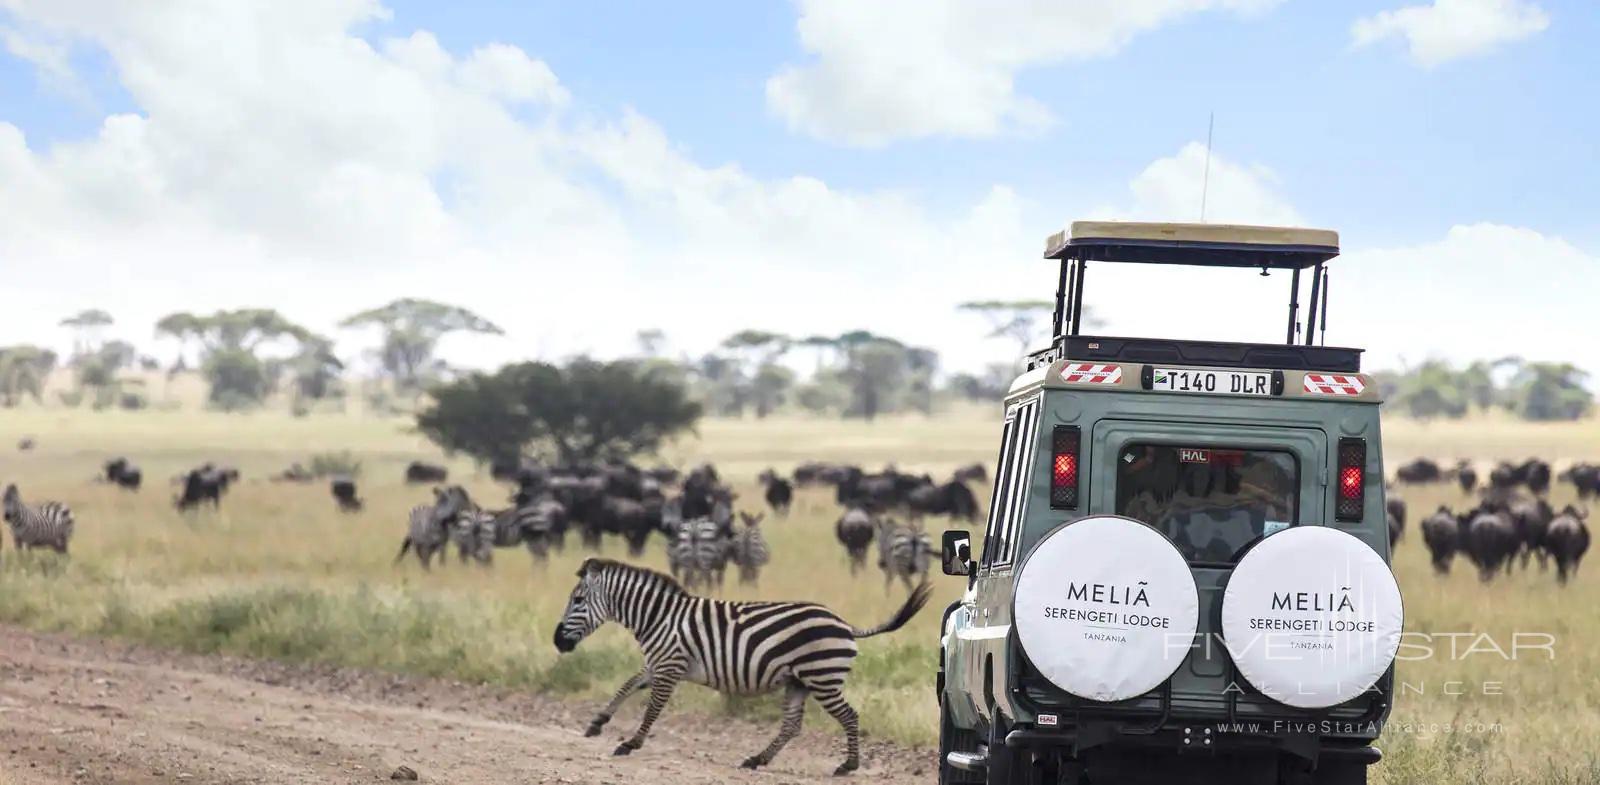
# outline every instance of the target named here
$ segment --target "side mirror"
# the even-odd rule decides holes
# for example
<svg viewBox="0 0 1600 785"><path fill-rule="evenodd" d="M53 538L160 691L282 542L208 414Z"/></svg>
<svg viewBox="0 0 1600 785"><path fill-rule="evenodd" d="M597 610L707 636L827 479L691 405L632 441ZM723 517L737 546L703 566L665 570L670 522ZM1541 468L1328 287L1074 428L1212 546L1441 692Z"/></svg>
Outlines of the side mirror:
<svg viewBox="0 0 1600 785"><path fill-rule="evenodd" d="M941 550L942 568L945 575L968 575L972 572L971 553L970 548L971 536L969 532L960 530L948 530L943 533Z"/></svg>

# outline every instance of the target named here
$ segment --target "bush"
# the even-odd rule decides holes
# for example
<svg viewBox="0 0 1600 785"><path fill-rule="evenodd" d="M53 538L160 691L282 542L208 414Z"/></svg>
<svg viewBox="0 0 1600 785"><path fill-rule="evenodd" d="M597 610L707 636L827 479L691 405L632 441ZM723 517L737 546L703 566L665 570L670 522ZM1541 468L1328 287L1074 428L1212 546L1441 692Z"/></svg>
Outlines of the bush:
<svg viewBox="0 0 1600 785"><path fill-rule="evenodd" d="M362 463L351 452L347 451L337 452L319 453L311 457L309 469L313 475L319 478L341 475L354 478L360 475Z"/></svg>

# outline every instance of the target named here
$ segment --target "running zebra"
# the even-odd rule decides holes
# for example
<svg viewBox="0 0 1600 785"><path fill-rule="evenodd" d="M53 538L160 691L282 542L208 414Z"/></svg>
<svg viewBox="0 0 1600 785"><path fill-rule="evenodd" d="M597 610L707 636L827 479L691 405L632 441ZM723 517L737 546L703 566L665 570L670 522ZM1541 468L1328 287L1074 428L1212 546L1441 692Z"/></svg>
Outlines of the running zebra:
<svg viewBox="0 0 1600 785"><path fill-rule="evenodd" d="M4 519L11 529L15 545L19 550L46 547L62 554L67 554L69 541L74 531L74 520L71 510L64 504L57 502L45 502L33 508L25 505L15 484L8 484L4 492L3 501Z"/></svg>
<svg viewBox="0 0 1600 785"><path fill-rule="evenodd" d="M578 571L579 578L553 637L557 650L568 653L601 625L611 620L629 629L640 643L645 665L641 671L626 681L601 713L587 727L586 736L597 736L621 705L633 693L649 689L649 703L637 731L615 749L614 755L626 755L641 747L680 680L701 684L728 694L761 694L784 687L783 718L777 737L762 751L744 760L742 766L753 769L769 763L800 730L806 697L812 697L844 727L848 756L835 772L838 776L859 768L859 735L857 713L844 699L843 688L861 639L902 628L926 604L932 587L922 583L887 622L867 629L854 628L822 605L797 602L729 602L694 596L667 575L605 559L591 558Z"/></svg>
<svg viewBox="0 0 1600 785"><path fill-rule="evenodd" d="M740 512L740 516L745 526L736 532L730 544L730 558L739 570L739 581L741 585L753 585L758 583L761 570L770 562L770 550L759 526L765 515Z"/></svg>
<svg viewBox="0 0 1600 785"><path fill-rule="evenodd" d="M879 567L884 573L886 594L896 577L900 578L909 590L912 586L911 576L919 575L922 581L926 582L934 549L928 536L919 525L902 525L890 518L879 520L877 536L879 547Z"/></svg>
<svg viewBox="0 0 1600 785"><path fill-rule="evenodd" d="M430 569L432 556L438 552L443 563L450 533L458 517L472 508L472 503L465 490L456 485L446 489L434 488L435 501L432 505L417 505L409 512L407 534L395 559L395 564L399 564L408 551L415 551L424 569Z"/></svg>

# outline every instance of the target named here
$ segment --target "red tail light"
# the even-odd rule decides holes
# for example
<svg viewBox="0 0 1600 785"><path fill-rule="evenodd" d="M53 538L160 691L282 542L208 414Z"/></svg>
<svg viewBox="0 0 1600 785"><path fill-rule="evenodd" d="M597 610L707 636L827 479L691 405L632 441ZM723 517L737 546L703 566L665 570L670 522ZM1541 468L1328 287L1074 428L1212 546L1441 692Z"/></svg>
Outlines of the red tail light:
<svg viewBox="0 0 1600 785"><path fill-rule="evenodd" d="M1053 430L1052 438L1053 458L1050 500L1052 509L1077 509L1079 500L1079 463L1080 429L1075 426L1056 426Z"/></svg>
<svg viewBox="0 0 1600 785"><path fill-rule="evenodd" d="M1367 453L1365 440L1357 438L1340 438L1338 446L1336 521L1353 522L1362 520L1365 506L1365 472Z"/></svg>

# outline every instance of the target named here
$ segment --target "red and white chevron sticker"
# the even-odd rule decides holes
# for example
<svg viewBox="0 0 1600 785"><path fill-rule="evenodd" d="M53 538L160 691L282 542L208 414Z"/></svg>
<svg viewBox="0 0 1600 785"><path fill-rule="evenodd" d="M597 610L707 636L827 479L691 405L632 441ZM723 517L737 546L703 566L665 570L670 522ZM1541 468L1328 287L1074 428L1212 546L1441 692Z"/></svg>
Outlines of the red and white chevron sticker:
<svg viewBox="0 0 1600 785"><path fill-rule="evenodd" d="M1359 376L1351 375L1314 374L1307 373L1304 378L1304 392L1311 394L1341 396L1358 396L1365 390L1365 383Z"/></svg>
<svg viewBox="0 0 1600 785"><path fill-rule="evenodd" d="M1062 381L1071 384L1100 384L1107 385L1120 384L1122 377L1122 371L1120 365L1106 364L1069 363L1062 368L1060 375Z"/></svg>

